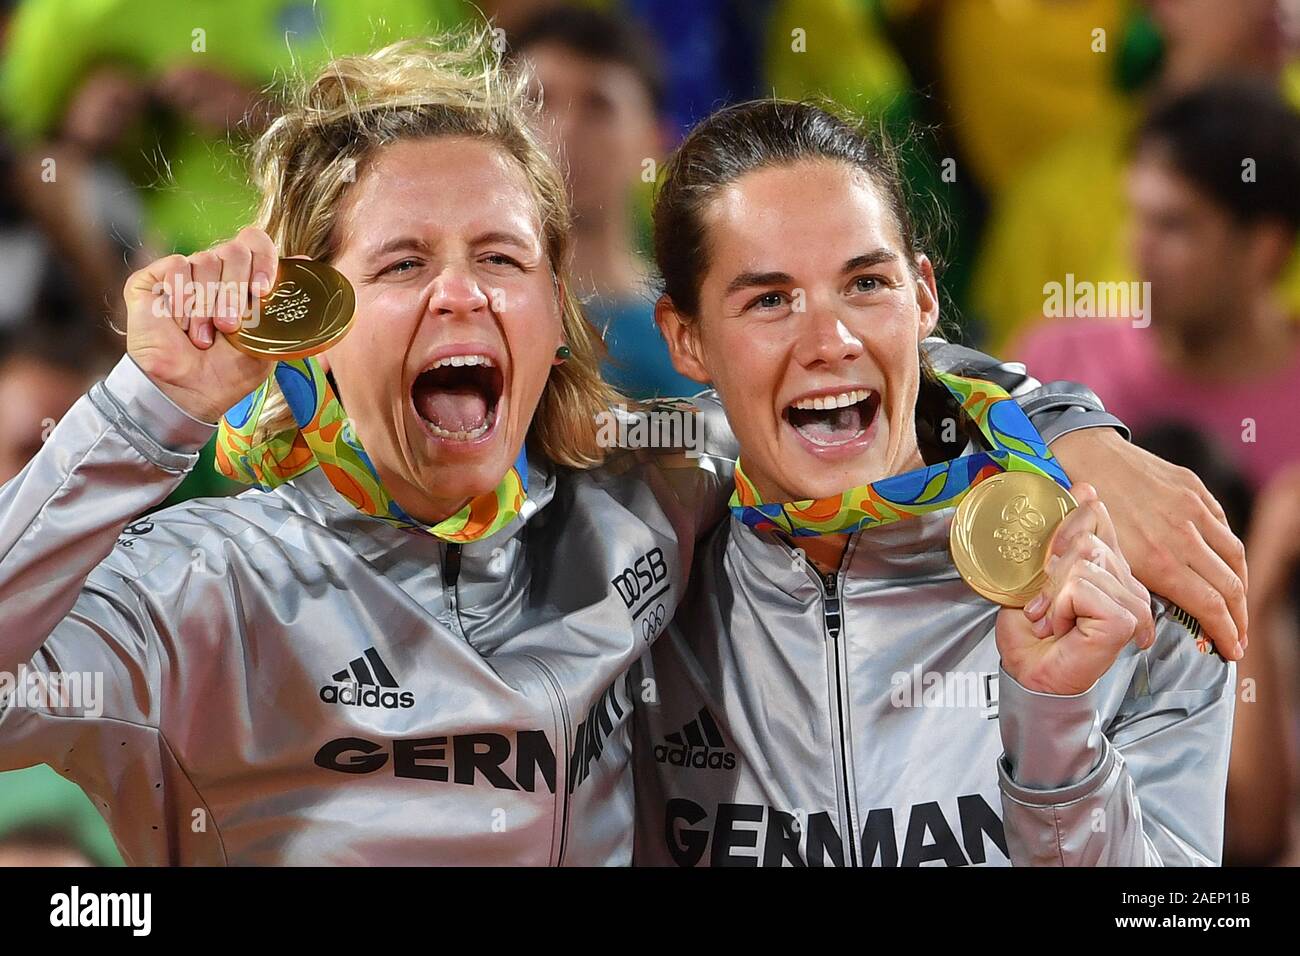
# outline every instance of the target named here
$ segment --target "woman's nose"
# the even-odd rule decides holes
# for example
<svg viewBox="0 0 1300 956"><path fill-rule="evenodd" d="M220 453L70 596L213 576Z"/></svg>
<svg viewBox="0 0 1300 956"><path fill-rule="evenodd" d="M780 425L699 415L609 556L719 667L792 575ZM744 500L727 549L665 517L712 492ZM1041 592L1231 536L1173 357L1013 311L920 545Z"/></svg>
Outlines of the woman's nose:
<svg viewBox="0 0 1300 956"><path fill-rule="evenodd" d="M430 296L429 309L433 314L451 317L471 315L479 311L485 311L492 301L491 290L485 289L470 271L458 264L448 264L435 278Z"/></svg>
<svg viewBox="0 0 1300 956"><path fill-rule="evenodd" d="M810 311L807 317L807 329L801 345L801 361L807 366L826 364L832 365L858 358L864 351L863 343L852 330L847 327L833 309Z"/></svg>

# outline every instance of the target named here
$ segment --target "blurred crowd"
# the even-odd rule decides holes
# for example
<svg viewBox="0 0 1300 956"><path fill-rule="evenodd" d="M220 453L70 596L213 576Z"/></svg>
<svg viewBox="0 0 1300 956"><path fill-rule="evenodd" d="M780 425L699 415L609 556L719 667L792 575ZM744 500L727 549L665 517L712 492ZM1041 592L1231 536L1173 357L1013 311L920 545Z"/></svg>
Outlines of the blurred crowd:
<svg viewBox="0 0 1300 956"><path fill-rule="evenodd" d="M825 96L862 115L901 145L932 257L942 264L946 334L1027 366L1038 379L1084 381L1155 453L1194 470L1220 499L1249 555L1250 650L1241 665L1224 860L1231 865L1300 863L1300 787L1296 783L1300 526L1300 260L1300 0L477 0L0 0L0 483L21 470L68 406L123 353L121 287L128 273L166 252L190 253L232 235L252 218L255 199L243 169L247 145L275 114L283 84L337 56L491 17L504 53L531 71L546 138L568 176L577 230L573 274L609 347L608 376L632 397L691 394L701 387L674 372L651 319L656 282L648 261L648 208L658 167L692 124L720 105L757 96ZM0 863L113 863L117 853L89 799L45 767L0 775ZM210 465L210 451L176 497L230 493Z"/></svg>

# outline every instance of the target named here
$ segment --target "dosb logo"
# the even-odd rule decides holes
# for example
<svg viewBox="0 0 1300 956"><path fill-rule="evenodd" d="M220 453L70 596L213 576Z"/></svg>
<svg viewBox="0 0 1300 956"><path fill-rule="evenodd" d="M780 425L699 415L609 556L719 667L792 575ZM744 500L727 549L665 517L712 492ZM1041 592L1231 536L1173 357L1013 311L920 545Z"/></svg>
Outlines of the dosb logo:
<svg viewBox="0 0 1300 956"><path fill-rule="evenodd" d="M643 635L648 642L663 626L667 615L662 603L656 603L668 590L669 585L664 583L669 572L661 548L654 548L637 559L631 567L626 568L617 576L610 581L636 620L649 611L642 623Z"/></svg>

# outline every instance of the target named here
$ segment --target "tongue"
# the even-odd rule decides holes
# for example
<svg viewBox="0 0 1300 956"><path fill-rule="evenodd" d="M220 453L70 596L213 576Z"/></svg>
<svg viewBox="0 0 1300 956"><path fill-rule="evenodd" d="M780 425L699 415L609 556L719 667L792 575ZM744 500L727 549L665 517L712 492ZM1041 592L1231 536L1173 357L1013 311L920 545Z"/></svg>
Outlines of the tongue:
<svg viewBox="0 0 1300 956"><path fill-rule="evenodd" d="M487 422L488 406L486 397L477 389L453 389L421 388L415 396L417 411L427 420L441 428L452 432L473 431L483 426Z"/></svg>
<svg viewBox="0 0 1300 956"><path fill-rule="evenodd" d="M807 437L820 443L830 444L847 442L857 436L863 427L862 410L862 402L850 406L829 410L809 410L791 409L789 415L791 424Z"/></svg>

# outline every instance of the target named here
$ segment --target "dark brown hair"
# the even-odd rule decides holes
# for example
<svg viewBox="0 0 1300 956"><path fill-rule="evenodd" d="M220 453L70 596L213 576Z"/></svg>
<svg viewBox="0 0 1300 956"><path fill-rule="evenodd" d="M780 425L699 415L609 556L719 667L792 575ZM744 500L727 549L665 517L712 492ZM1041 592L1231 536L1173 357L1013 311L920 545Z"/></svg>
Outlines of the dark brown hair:
<svg viewBox="0 0 1300 956"><path fill-rule="evenodd" d="M630 69L642 86L655 113L660 115L665 110L667 93L660 56L650 33L625 15L615 16L604 11L579 7L542 8L510 36L511 52L515 58L540 45L552 44L590 61L616 64Z"/></svg>
<svg viewBox="0 0 1300 956"><path fill-rule="evenodd" d="M654 253L665 292L681 315L693 317L698 314L700 286L709 266L709 252L703 216L707 206L723 188L753 171L814 159L843 162L865 173L892 214L914 275L916 255L921 251L901 172L898 152L882 134L870 134L858 119L841 114L829 104L766 98L737 104L716 112L694 128L666 164L662 182L656 192L653 209Z"/></svg>
<svg viewBox="0 0 1300 956"><path fill-rule="evenodd" d="M1249 227L1268 220L1279 220L1289 233L1300 229L1300 191L1295 187L1300 178L1300 116L1279 91L1259 83L1237 80L1220 80L1158 103L1139 128L1134 142L1138 149L1152 145L1162 148L1172 166L1201 192L1238 223ZM1249 157L1253 162L1255 176L1243 176L1243 163Z"/></svg>

